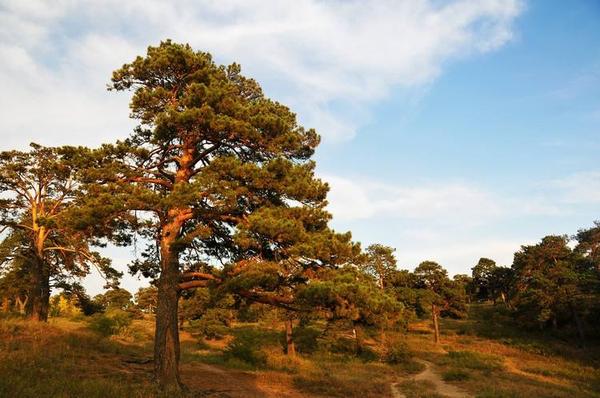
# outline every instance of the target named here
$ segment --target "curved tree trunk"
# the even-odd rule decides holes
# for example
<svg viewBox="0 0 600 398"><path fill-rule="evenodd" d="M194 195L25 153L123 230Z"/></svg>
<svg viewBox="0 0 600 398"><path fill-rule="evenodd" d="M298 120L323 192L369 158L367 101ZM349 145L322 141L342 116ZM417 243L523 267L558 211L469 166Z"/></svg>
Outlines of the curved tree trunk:
<svg viewBox="0 0 600 398"><path fill-rule="evenodd" d="M156 321L154 355L154 369L156 380L161 388L170 391L181 391L181 385L178 366L180 355L180 348L178 324L178 301L179 295L178 286L179 278L178 253L171 248L172 241L165 240L161 244L161 272L158 282L158 301L156 311Z"/></svg>

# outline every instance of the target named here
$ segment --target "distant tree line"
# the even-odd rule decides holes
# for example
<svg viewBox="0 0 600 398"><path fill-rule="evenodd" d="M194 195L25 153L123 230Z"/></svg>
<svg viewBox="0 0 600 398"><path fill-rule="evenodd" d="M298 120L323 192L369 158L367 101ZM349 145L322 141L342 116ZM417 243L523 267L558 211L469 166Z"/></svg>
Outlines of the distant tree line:
<svg viewBox="0 0 600 398"><path fill-rule="evenodd" d="M515 254L512 267L497 266L493 260L482 258L472 269L472 276L461 275L454 278L461 280L471 300L482 301L490 301L504 305L513 315L520 326L527 328L548 329L570 328L576 331L581 341L585 341L586 329L591 334L596 335L600 329L600 222L596 221L593 227L579 230L574 236L546 236L538 244L522 246Z"/></svg>

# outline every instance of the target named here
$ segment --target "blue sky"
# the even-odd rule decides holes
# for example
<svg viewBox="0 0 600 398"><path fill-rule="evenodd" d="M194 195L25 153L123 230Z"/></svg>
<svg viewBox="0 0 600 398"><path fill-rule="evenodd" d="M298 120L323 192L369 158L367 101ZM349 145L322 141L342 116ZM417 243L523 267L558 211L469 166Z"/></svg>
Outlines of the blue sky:
<svg viewBox="0 0 600 398"><path fill-rule="evenodd" d="M522 244L534 242L546 234L571 234L600 217L599 187L600 115L600 2L573 1L566 8L562 2L538 1L527 3L513 26L513 38L498 50L450 63L436 80L424 87L415 101L401 89L371 108L371 122L360 128L353 141L322 146L318 157L320 168L326 174L341 174L350 180L374 181L399 187L428 186L435 191L450 181L485 192L493 203L510 201L497 217L490 217L489 211L472 209L461 214L460 220L441 215L437 221L429 218L407 219L406 214L393 217L386 213L358 220L334 221L334 225L355 231L355 236L363 242L382 241L396 247L402 265L411 268L421 259L429 258L440 261L454 272L466 272L477 260L478 256L489 256L504 264L510 264L513 252Z"/></svg>
<svg viewBox="0 0 600 398"><path fill-rule="evenodd" d="M291 106L304 125L317 128L324 138L316 156L319 176L331 183L330 208L336 230L350 230L363 245L376 242L396 247L400 267L412 269L422 260L436 260L452 273L466 273L482 255L508 265L521 244L533 243L546 234L572 234L600 217L600 3L594 0L552 1L487 0L341 1L298 0L293 2L252 0L158 2L102 0L91 3L0 0L0 133L0 149L24 147L32 140L46 145L73 144L94 145L126 136L135 123L128 119L127 96L105 92L111 71L162 39L171 38L212 53L219 63L240 62L245 73L258 79L268 95ZM122 269L131 256L130 250L112 250L116 265ZM94 294L101 289L97 275L86 279L86 285ZM141 282L127 276L123 285L133 291Z"/></svg>

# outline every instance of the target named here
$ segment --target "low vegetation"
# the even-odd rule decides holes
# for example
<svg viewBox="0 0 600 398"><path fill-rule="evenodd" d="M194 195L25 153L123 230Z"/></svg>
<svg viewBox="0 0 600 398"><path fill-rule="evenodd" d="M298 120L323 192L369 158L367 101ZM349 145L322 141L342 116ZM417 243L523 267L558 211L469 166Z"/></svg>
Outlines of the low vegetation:
<svg viewBox="0 0 600 398"><path fill-rule="evenodd" d="M459 388L474 397L600 397L600 349L596 344L581 350L562 340L547 336L543 339L535 332L522 333L518 341L510 333L510 324L498 323L496 336L486 335L487 316L496 311L492 304L471 305L468 320L441 320L443 333L441 344L435 345L430 322L416 320L406 332L388 333L384 342L370 337L363 342L373 355L367 356L350 352L331 352L329 341L320 334L309 344L312 348L293 357L286 355L282 329L276 324L234 322L220 338L206 338L186 323L182 332L182 380L189 390L183 396L248 397L392 397L392 385L408 397L442 397L430 381L412 379L425 368L419 361L425 360L444 381ZM0 396L36 397L43 396L70 397L161 397L152 380L152 315L145 315L110 335L97 330L96 316L71 318L53 317L47 326L13 317L0 320ZM541 352L530 347L534 341L552 342L554 349ZM317 323L309 328L323 332L324 323ZM237 381L234 386L221 383L224 377Z"/></svg>

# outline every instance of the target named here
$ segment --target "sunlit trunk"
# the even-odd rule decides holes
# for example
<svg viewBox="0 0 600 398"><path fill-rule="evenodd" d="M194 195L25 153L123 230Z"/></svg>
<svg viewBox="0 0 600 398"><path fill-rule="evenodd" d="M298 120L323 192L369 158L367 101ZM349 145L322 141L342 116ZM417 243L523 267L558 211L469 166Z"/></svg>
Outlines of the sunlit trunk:
<svg viewBox="0 0 600 398"><path fill-rule="evenodd" d="M25 314L25 308L27 303L29 299L28 296L25 296L24 300L23 298L22 300L20 296L16 296L15 299L15 309L18 313L23 314Z"/></svg>
<svg viewBox="0 0 600 398"><path fill-rule="evenodd" d="M500 293L502 301L505 305L507 305L507 303L506 296L504 292L502 292Z"/></svg>
<svg viewBox="0 0 600 398"><path fill-rule="evenodd" d="M436 344L439 343L440 339L438 316L437 308L435 304L432 304L432 319L434 330L434 340Z"/></svg>
<svg viewBox="0 0 600 398"><path fill-rule="evenodd" d="M10 310L10 302L9 298L5 296L2 301L2 312L4 313L8 313Z"/></svg>
<svg viewBox="0 0 600 398"><path fill-rule="evenodd" d="M154 356L154 368L156 380L161 388L168 390L181 390L178 365L180 356L180 349L178 325L178 300L179 296L178 287L179 276L178 255L172 248L170 241L162 241L161 246L161 272L158 282L158 300L156 312L156 322Z"/></svg>
<svg viewBox="0 0 600 398"><path fill-rule="evenodd" d="M362 351L362 341L361 336L360 329L357 323L353 322L353 330L352 328L353 335L355 342L355 349L357 354L360 354Z"/></svg>
<svg viewBox="0 0 600 398"><path fill-rule="evenodd" d="M291 356L295 356L296 354L295 345L293 339L293 327L292 320L289 316L285 321L286 331L286 351L287 355Z"/></svg>
<svg viewBox="0 0 600 398"><path fill-rule="evenodd" d="M158 299L156 313L156 322L154 356L155 378L161 388L167 391L182 391L178 368L180 356L178 305L180 276L179 263L179 252L175 245L186 219L186 214L191 210L174 208L168 211L168 221L162 225L160 242L161 262L161 271L158 283ZM178 159L180 168L176 173L175 184L188 184L191 175L193 162L196 148L188 143L184 145L182 156Z"/></svg>
<svg viewBox="0 0 600 398"><path fill-rule="evenodd" d="M26 317L32 320L45 322L48 318L50 293L49 272L42 258L37 257L33 260L29 269L30 277L29 293L28 296L29 298L25 307Z"/></svg>

